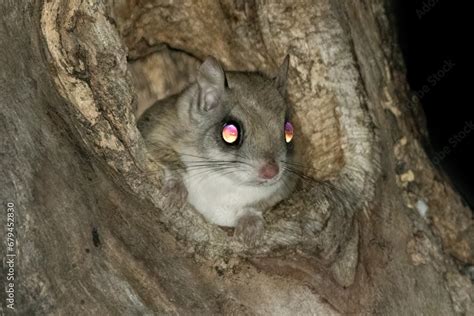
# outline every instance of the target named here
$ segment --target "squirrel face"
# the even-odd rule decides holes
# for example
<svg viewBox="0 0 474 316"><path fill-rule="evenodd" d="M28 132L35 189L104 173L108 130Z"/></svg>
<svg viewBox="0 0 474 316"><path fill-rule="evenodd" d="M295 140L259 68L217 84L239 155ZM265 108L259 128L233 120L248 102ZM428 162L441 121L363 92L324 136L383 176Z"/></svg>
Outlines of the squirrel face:
<svg viewBox="0 0 474 316"><path fill-rule="evenodd" d="M193 142L200 157L214 163L210 167L217 173L225 174L235 180L239 185L256 186L269 186L283 180L286 175L285 164L291 162L293 158L293 139L294 133L291 121L291 112L286 100L286 78L287 65L282 66L285 78L277 77L273 79L268 78L258 73L224 72L215 59L207 59L201 67L198 76L199 98L195 104L197 109L194 118L196 132Z"/></svg>

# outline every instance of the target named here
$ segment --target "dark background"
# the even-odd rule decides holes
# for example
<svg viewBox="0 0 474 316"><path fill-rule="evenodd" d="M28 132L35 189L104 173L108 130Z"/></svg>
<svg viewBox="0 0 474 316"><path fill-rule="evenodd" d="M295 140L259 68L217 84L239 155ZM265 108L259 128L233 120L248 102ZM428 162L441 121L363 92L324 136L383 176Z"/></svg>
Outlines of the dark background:
<svg viewBox="0 0 474 316"><path fill-rule="evenodd" d="M408 81L413 91L417 92L424 109L430 138L431 147L430 154L433 162L437 162L469 205L474 211L474 174L472 164L474 160L474 129L467 124L470 121L474 123L474 117L472 113L474 90L472 83L472 63L468 58L474 58L470 47L474 45L474 37L472 23L474 15L468 8L469 1L428 0L420 1L414 0L399 0L396 8L399 39L407 70ZM443 73L443 68L450 69Z"/></svg>

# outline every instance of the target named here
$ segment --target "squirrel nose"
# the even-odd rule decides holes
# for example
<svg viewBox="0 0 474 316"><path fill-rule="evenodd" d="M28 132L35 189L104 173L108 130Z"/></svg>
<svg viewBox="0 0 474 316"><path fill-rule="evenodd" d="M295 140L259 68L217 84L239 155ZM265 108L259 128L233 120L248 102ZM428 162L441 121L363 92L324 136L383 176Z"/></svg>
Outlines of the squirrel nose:
<svg viewBox="0 0 474 316"><path fill-rule="evenodd" d="M260 168L259 173L259 177L263 179L269 180L275 177L279 172L279 168L277 163L273 159L264 163L262 167Z"/></svg>

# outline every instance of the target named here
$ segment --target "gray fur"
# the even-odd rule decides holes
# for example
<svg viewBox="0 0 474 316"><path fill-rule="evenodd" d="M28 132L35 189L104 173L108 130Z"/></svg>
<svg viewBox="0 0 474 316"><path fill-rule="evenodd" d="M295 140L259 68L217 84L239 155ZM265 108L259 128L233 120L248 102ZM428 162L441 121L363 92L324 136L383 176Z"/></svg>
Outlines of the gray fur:
<svg viewBox="0 0 474 316"><path fill-rule="evenodd" d="M208 58L200 67L196 83L192 84L180 94L157 102L143 114L138 123L139 128L145 139L149 150L156 160L162 163L167 171L166 181L176 182L176 179L183 179L190 194L188 201L211 222L225 226L237 226L237 232L251 232L255 236L262 236L256 229L264 225L255 225L251 230L238 225L248 225L248 219L251 214L261 216L263 210L272 206L287 196L294 186L294 178L285 168L285 163L293 160L292 144L286 144L284 138L284 127L285 119L292 116L286 100L286 79L288 68L288 59L286 58L276 77L272 79L260 73L240 72L225 72L214 58ZM223 123L228 117L240 122L243 133L241 146L228 146L221 140L221 132ZM270 159L277 161L281 170L276 180L264 183L257 177L258 169L262 162ZM219 214L221 209L208 211L223 201L213 201L214 195L225 194L229 191L243 192L241 197L229 196L229 200L241 205L240 210L226 210L228 215ZM228 185L223 193L202 191L213 177L224 186ZM195 188L209 195L208 201L195 202L202 197L193 194ZM250 235L239 238L250 244L256 243ZM228 209L227 204L222 204L222 209Z"/></svg>

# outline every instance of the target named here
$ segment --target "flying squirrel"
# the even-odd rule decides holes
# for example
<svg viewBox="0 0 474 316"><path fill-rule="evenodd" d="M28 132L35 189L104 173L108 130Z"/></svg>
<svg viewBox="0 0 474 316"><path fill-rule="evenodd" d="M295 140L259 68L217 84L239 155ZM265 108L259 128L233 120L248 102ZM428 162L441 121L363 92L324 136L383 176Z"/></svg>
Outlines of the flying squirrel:
<svg viewBox="0 0 474 316"><path fill-rule="evenodd" d="M186 201L209 222L220 226L235 227L234 236L251 247L262 238L264 230L264 220L262 212L284 199L293 191L296 179L291 171L294 159L292 112L287 100L287 77L289 65L288 55L273 78L258 72L245 72L225 71L214 57L208 57L199 67L196 81L177 94L156 102L139 118L138 127L144 138L148 150L154 159L163 165L165 170L164 191L172 200Z"/></svg>

